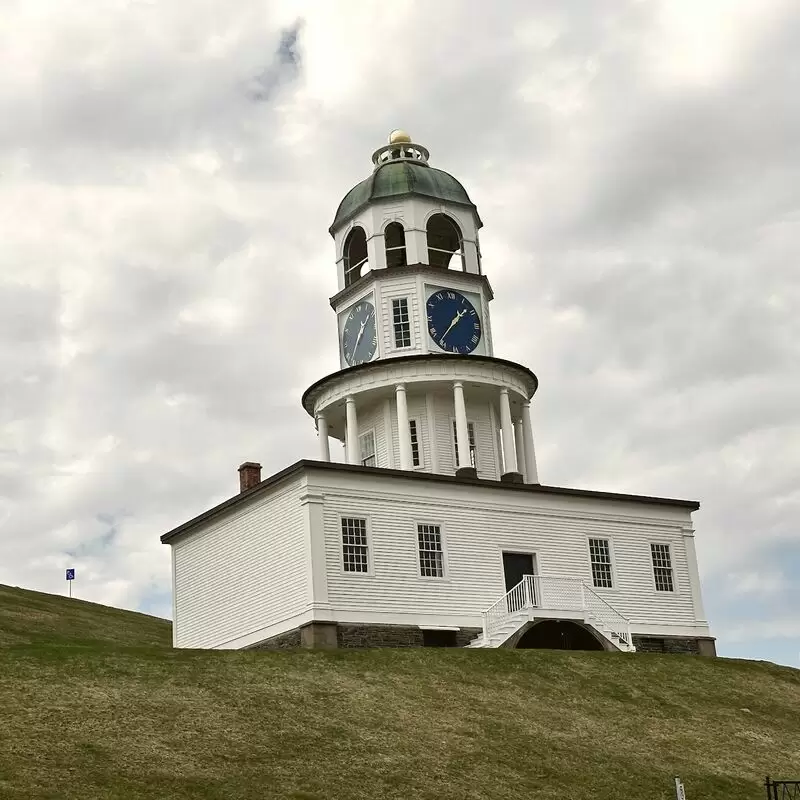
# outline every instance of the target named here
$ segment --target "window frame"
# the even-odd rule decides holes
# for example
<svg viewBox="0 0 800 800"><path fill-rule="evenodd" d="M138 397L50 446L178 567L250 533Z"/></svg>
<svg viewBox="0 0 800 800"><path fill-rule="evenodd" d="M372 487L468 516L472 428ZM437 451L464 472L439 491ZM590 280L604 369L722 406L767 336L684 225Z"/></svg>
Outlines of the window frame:
<svg viewBox="0 0 800 800"><path fill-rule="evenodd" d="M344 288L354 285L369 269L362 274L364 264L369 265L369 249L368 244L369 238L365 229L361 224L353 224L345 235L343 242L342 254L343 264ZM360 229L364 236L365 256L355 264L351 263L350 249L352 246L351 239L355 234L356 229ZM353 278L353 274L357 271L358 274Z"/></svg>
<svg viewBox="0 0 800 800"><path fill-rule="evenodd" d="M650 540L648 544L650 555L650 571L653 589L657 596L670 595L678 595L678 584L675 563L673 543L662 540ZM670 561L671 589L659 589L656 577L656 567L653 550L653 546L662 547L666 547ZM667 568L660 567L662 570Z"/></svg>
<svg viewBox="0 0 800 800"><path fill-rule="evenodd" d="M413 435L411 438L412 466L415 469L419 469L424 468L425 464L422 443L421 431L419 418L415 417L409 419L409 432L411 435L411 424L413 423L415 427L417 446L417 453L418 463L414 464L414 442Z"/></svg>
<svg viewBox="0 0 800 800"><path fill-rule="evenodd" d="M428 265L436 269L454 269L451 262L454 256L458 255L461 266L459 271L466 272L467 270L466 257L464 243L464 232L459 221L449 213L439 209L434 211L426 218L424 230L425 234L426 255L428 259ZM432 220L439 215L448 220L455 230L458 237L458 246L456 250L451 251L438 247L432 247L430 244L430 232L429 227ZM431 251L441 254L449 254L448 264L444 266L433 264L433 260L430 255Z"/></svg>
<svg viewBox="0 0 800 800"><path fill-rule="evenodd" d="M442 521L428 519L426 520L418 519L414 521L414 540L416 551L416 561L417 579L424 581L440 581L449 580L449 574L445 531L445 527ZM439 540L441 556L442 570L442 575L423 575L420 542L419 543L420 526L437 526L439 533Z"/></svg>
<svg viewBox="0 0 800 800"><path fill-rule="evenodd" d="M373 554L371 518L369 514L351 513L353 514L339 513L338 518L339 558L339 566L340 574L344 576L370 576L374 575L373 564ZM345 569L345 559L343 531L343 524L344 520L352 520L355 519L365 521L365 534L367 563L367 567L366 571L355 571Z"/></svg>
<svg viewBox="0 0 800 800"><path fill-rule="evenodd" d="M407 350L414 347L414 340L412 335L410 303L410 296L404 295L405 296L391 298L391 313L392 337L393 349L398 350ZM395 314L395 303L399 303L405 300L406 308L405 306L406 322L408 333L408 345L398 344L397 333L398 326L404 323L396 321Z"/></svg>
<svg viewBox="0 0 800 800"><path fill-rule="evenodd" d="M374 427L359 433L358 440L359 463L361 466L376 467L378 466L377 453L377 439ZM372 435L373 451L371 458L374 458L374 464L365 464L364 461L362 445L362 440L366 437Z"/></svg>
<svg viewBox="0 0 800 800"><path fill-rule="evenodd" d="M407 231L402 221L397 219L393 219L386 223L383 229L384 253L387 269L394 269L399 266L407 266L408 262L407 243L406 235ZM387 243L387 233L392 225L397 225L401 229L404 243L400 246L389 247ZM402 264L390 266L389 261L389 254L402 251L403 255Z"/></svg>
<svg viewBox="0 0 800 800"><path fill-rule="evenodd" d="M478 471L477 424L468 418L467 423L471 460L470 466ZM453 415L451 418L451 439L454 457L454 469L460 469L457 442L457 430L456 419Z"/></svg>
<svg viewBox="0 0 800 800"><path fill-rule="evenodd" d="M586 536L587 549L590 579L592 583L591 589L606 592L616 591L619 589L615 564L615 556L613 539L609 536L595 535L597 536ZM609 569L611 583L610 587L594 585L594 573L592 565L591 541L605 541L608 547Z"/></svg>

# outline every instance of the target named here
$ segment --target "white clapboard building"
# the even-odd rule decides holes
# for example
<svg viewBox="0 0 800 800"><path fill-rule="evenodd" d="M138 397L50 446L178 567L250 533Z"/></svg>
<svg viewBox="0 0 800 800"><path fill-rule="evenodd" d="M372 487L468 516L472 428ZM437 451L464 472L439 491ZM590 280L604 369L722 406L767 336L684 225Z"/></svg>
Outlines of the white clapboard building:
<svg viewBox="0 0 800 800"><path fill-rule="evenodd" d="M480 215L462 185L450 175L429 165L429 152L398 130L373 155L373 172L345 195L332 223L339 289L331 299L339 342L340 368L308 387L301 401L319 431L319 459L300 461L263 480L260 465L248 461L239 468L241 493L161 536L172 551L174 646L184 648L439 646L637 650L715 654L703 608L692 521L697 502L549 486L539 482L529 410L539 383L530 368L495 356L489 308L493 295L479 249ZM330 438L344 444L345 463L330 460Z"/></svg>

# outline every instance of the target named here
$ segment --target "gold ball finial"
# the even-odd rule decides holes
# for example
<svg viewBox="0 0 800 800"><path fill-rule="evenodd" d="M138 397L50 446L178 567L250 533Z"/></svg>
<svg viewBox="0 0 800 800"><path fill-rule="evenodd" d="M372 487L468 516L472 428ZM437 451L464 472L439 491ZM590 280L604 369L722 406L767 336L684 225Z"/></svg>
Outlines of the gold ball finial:
<svg viewBox="0 0 800 800"><path fill-rule="evenodd" d="M405 131L401 129L395 129L390 133L389 138L389 144L410 143L412 142L410 135Z"/></svg>

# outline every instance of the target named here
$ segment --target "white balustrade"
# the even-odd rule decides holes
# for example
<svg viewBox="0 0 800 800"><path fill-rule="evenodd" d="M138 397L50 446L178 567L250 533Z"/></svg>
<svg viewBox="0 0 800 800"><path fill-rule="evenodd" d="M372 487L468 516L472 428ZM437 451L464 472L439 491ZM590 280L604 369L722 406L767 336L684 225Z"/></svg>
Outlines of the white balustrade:
<svg viewBox="0 0 800 800"><path fill-rule="evenodd" d="M502 629L517 620L522 624L533 609L545 609L555 611L583 611L584 620L597 628L623 650L633 650L629 620L613 607L582 579L568 576L525 575L520 582L483 612L483 638L487 642Z"/></svg>

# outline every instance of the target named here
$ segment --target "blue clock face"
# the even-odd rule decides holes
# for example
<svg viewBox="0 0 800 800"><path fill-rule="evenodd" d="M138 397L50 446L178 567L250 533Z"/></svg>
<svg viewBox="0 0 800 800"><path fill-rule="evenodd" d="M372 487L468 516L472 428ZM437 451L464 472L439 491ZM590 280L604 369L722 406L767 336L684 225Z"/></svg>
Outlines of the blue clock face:
<svg viewBox="0 0 800 800"><path fill-rule="evenodd" d="M371 361L377 349L377 337L374 305L368 301L362 300L351 308L347 316L342 333L342 352L348 365L352 366Z"/></svg>
<svg viewBox="0 0 800 800"><path fill-rule="evenodd" d="M460 293L452 290L443 289L429 296L427 303L427 319L429 335L440 348L448 352L464 354L472 352L479 344L482 334L480 317L471 302Z"/></svg>

